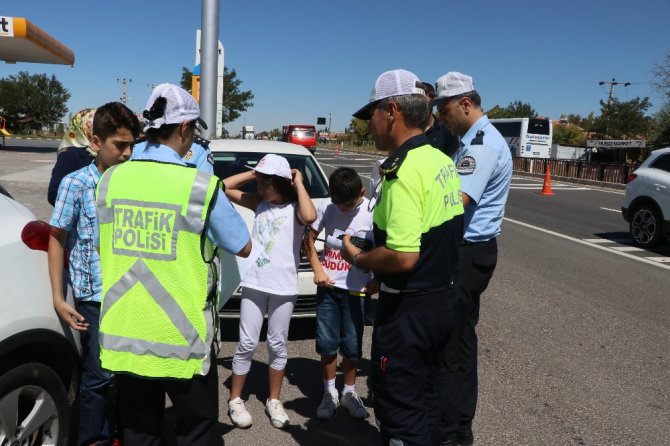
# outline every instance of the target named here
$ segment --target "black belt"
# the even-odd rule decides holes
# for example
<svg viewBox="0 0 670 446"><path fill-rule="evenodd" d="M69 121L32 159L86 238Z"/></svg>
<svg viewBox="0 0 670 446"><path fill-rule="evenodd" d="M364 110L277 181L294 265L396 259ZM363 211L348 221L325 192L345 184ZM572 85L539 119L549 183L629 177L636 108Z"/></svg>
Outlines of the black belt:
<svg viewBox="0 0 670 446"><path fill-rule="evenodd" d="M491 242L496 240L496 238L495 237L485 241L473 241L463 240L461 243L462 246L466 246L479 244L483 244Z"/></svg>

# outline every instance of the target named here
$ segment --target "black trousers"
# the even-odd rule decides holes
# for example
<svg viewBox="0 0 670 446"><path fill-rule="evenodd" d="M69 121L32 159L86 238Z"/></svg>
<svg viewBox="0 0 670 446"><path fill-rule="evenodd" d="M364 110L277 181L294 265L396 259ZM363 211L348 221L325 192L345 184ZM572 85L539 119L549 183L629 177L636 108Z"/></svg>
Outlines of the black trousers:
<svg viewBox="0 0 670 446"><path fill-rule="evenodd" d="M440 381L440 394L447 406L442 411L441 431L443 439L451 438L456 433L470 431L476 409L478 388L477 360L478 350L478 340L475 328L479 320L480 304L480 296L486 289L495 269L497 261L497 243L495 238L486 242L461 245L455 278L455 284L458 298L457 311L458 315L455 321L453 335L448 347L448 372Z"/></svg>
<svg viewBox="0 0 670 446"><path fill-rule="evenodd" d="M118 403L121 415L120 421L123 431L124 446L158 446L166 443L162 437L165 406L165 395L168 395L176 412L176 440L178 445L200 445L204 446L223 445L223 438L218 426L218 373L214 355L208 375L196 376L189 380L171 379L154 379L125 374L117 374Z"/></svg>
<svg viewBox="0 0 670 446"><path fill-rule="evenodd" d="M441 406L430 377L446 370L448 341L452 330L453 308L456 302L456 290L444 288L405 294L380 293L372 340L371 357L370 386L373 393L375 414L380 423L380 428L383 444L388 444L391 439L401 439L404 445L433 445L439 443L439 426L428 419L435 416L435 407Z"/></svg>

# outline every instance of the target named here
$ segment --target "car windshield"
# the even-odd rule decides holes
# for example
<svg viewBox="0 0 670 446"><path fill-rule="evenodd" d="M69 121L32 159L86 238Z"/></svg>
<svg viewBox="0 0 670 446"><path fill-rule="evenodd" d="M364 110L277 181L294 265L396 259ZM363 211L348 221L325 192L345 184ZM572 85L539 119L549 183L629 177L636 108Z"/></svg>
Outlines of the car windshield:
<svg viewBox="0 0 670 446"><path fill-rule="evenodd" d="M311 198L327 198L329 195L328 185L320 170L317 166L315 160L311 157L303 155L282 154L280 155L287 159L291 168L299 169L303 175L305 187L308 193ZM223 179L236 174L248 171L248 167L255 167L261 159L267 153L249 152L230 152L218 153L214 152L214 172L219 178ZM242 191L250 193L256 193L256 182L249 182L242 187Z"/></svg>

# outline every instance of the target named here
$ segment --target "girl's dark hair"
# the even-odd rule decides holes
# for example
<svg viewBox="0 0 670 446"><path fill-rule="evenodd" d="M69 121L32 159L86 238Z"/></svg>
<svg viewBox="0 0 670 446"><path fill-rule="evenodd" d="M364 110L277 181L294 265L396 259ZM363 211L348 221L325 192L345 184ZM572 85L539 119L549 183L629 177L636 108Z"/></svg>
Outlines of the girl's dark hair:
<svg viewBox="0 0 670 446"><path fill-rule="evenodd" d="M257 172L256 175L260 176L264 181L268 180L271 181L273 186L278 192L282 197L284 201L292 203L297 201L298 199L297 193L293 187L290 180L276 175L268 175Z"/></svg>
<svg viewBox="0 0 670 446"><path fill-rule="evenodd" d="M165 124L158 128L150 128L146 130L145 134L147 141L154 143L164 140L169 139L178 128L179 128L180 124ZM167 98L158 96L149 110L144 110L143 113L144 118L152 121L161 117L165 114L165 110L167 103ZM195 126L196 121L192 121L192 126Z"/></svg>
<svg viewBox="0 0 670 446"><path fill-rule="evenodd" d="M138 138L140 131L140 124L136 115L126 106L119 102L111 102L105 104L97 109L94 115L92 127L92 133L97 136L100 140L104 141L110 136L114 134L121 128L125 128L129 130L134 138Z"/></svg>

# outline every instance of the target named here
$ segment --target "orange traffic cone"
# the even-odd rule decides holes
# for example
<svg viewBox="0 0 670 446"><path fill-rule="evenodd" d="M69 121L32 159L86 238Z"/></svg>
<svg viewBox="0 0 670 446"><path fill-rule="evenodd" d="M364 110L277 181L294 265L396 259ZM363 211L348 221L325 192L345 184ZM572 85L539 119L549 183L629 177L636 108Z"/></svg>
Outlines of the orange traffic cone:
<svg viewBox="0 0 670 446"><path fill-rule="evenodd" d="M554 194L551 189L550 167L549 163L546 164L546 165L544 181L542 189L543 190L539 193L542 195L554 195Z"/></svg>

